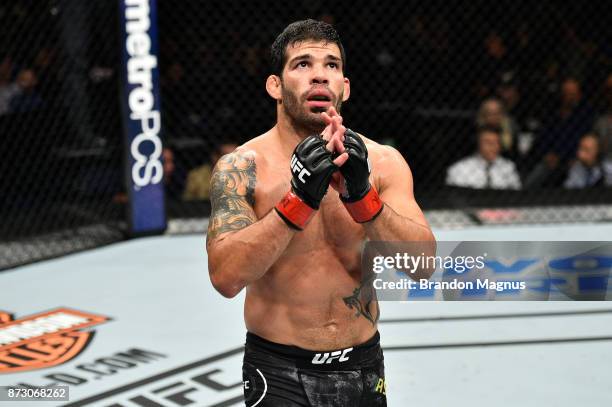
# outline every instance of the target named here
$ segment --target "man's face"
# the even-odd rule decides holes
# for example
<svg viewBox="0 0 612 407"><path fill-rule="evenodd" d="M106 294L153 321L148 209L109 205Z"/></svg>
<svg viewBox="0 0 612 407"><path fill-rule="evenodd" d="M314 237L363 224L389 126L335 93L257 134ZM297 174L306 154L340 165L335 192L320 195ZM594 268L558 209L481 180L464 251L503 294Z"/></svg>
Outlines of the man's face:
<svg viewBox="0 0 612 407"><path fill-rule="evenodd" d="M491 100L492 101L487 101L483 107L483 117L485 124L498 126L502 124L503 118L503 110L501 105L499 102Z"/></svg>
<svg viewBox="0 0 612 407"><path fill-rule="evenodd" d="M495 133L491 132L482 132L479 137L479 152L482 157L486 160L491 162L495 160L499 154L500 150L500 144L499 135Z"/></svg>
<svg viewBox="0 0 612 407"><path fill-rule="evenodd" d="M506 50L503 40L498 34L492 33L487 37L485 41L485 45L489 54L490 55L497 58L501 58L505 54Z"/></svg>
<svg viewBox="0 0 612 407"><path fill-rule="evenodd" d="M577 153L577 157L579 161L583 163L585 166L590 167L596 164L598 152L598 144L597 140L593 137L586 137L581 139Z"/></svg>
<svg viewBox="0 0 612 407"><path fill-rule="evenodd" d="M574 105L580 102L582 96L581 91L580 85L577 81L569 79L565 81L562 85L561 94L562 92L562 101L567 104Z"/></svg>
<svg viewBox="0 0 612 407"><path fill-rule="evenodd" d="M29 90L35 87L37 83L37 79L35 73L31 69L27 69L20 72L18 76L17 81L20 87L26 90Z"/></svg>
<svg viewBox="0 0 612 407"><path fill-rule="evenodd" d="M344 77L340 49L335 43L329 43L313 41L305 41L288 45L286 52L286 61L281 78L282 107L286 115L297 125L316 132L322 130L326 125L320 114L333 106L340 112L342 102L348 98L349 88L349 81Z"/></svg>

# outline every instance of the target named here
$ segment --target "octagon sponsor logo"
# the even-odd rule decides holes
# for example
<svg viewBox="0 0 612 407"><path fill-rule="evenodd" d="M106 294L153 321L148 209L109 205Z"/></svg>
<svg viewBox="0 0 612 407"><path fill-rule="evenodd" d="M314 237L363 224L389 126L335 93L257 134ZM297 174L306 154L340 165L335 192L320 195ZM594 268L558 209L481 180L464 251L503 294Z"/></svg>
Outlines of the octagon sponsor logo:
<svg viewBox="0 0 612 407"><path fill-rule="evenodd" d="M53 310L14 320L12 314L0 311L0 374L28 371L52 367L65 363L77 356L83 351L91 340L95 332L91 330L85 332L84 330L111 320L109 317L65 308L60 308Z"/></svg>

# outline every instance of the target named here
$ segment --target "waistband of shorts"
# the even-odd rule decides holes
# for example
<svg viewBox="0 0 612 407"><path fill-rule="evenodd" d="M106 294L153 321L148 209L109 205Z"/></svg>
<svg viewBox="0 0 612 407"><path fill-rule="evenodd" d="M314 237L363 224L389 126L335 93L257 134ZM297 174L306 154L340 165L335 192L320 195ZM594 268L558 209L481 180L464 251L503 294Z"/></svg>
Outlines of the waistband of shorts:
<svg viewBox="0 0 612 407"><path fill-rule="evenodd" d="M363 343L352 347L342 349L322 351L313 351L290 345L279 344L268 340L250 332L246 333L246 348L251 348L263 350L278 356L290 359L295 362L296 366L303 369L324 370L355 370L367 365L373 364L379 356L380 348L380 335L378 330L370 339Z"/></svg>

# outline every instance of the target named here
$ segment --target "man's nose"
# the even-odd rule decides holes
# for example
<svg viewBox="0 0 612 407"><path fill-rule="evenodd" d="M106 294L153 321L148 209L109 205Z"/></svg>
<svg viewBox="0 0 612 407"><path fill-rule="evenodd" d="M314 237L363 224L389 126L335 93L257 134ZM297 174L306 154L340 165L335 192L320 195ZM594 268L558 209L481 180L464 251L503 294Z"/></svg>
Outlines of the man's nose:
<svg viewBox="0 0 612 407"><path fill-rule="evenodd" d="M328 84L328 80L324 67L320 66L313 68L313 75L311 80L311 84Z"/></svg>

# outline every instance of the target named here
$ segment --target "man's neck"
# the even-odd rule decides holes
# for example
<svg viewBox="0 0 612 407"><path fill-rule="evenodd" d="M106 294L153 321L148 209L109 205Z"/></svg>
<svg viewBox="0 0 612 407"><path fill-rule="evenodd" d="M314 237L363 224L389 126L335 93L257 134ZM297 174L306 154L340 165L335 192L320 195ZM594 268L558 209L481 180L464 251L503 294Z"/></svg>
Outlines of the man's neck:
<svg viewBox="0 0 612 407"><path fill-rule="evenodd" d="M323 128L318 131L295 125L291 119L279 111L277 117L276 132L283 150L288 156L292 153L298 143L308 136L322 132Z"/></svg>

